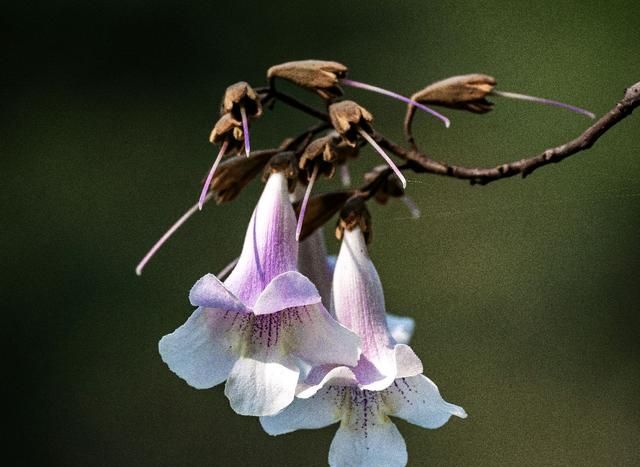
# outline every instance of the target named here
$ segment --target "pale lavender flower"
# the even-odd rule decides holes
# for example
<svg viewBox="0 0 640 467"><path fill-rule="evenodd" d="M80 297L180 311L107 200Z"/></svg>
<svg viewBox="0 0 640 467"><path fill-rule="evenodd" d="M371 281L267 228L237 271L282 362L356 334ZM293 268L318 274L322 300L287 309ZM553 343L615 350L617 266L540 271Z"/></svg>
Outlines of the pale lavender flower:
<svg viewBox="0 0 640 467"><path fill-rule="evenodd" d="M462 408L444 401L434 383L422 374L422 364L408 346L395 343L386 324L383 292L377 272L368 256L364 238L358 227L351 231L346 230L336 266L333 283L334 311L339 320L362 338L362 355L356 367L335 367L314 368L307 379L306 386L291 405L275 416L261 417L260 422L267 433L277 435L301 429L320 428L339 421L340 426L331 444L329 455L330 466L367 467L377 465L389 467L404 466L407 462L406 446L403 437L388 416L396 416L424 428L439 428L453 415L463 418L467 415Z"/></svg>
<svg viewBox="0 0 640 467"><path fill-rule="evenodd" d="M209 273L194 284L189 297L192 304L198 307L184 325L160 339L159 348L160 354L171 370L195 388L209 388L226 381L225 393L234 411L243 415L270 415L279 412L293 401L301 371L314 366L329 364L356 365L359 353L359 338L332 318L323 306L316 287L304 276L296 271L298 247L295 238L296 219L287 195L287 183L283 173L274 173L270 177L252 216L238 263L224 283Z"/></svg>
<svg viewBox="0 0 640 467"><path fill-rule="evenodd" d="M386 312L386 320L387 326L392 337L397 343L404 344L409 344L415 329L415 322L412 317L396 315ZM309 267L309 274L305 273L310 280L316 284L322 295L323 286L319 285L322 281L322 278L327 276L318 277L316 271L322 271L323 269L321 265L313 267ZM329 278L333 277L337 258L335 255L328 255L326 259L327 268L329 272ZM331 283L329 282L327 287L331 288ZM302 267L299 258L299 268ZM301 273L304 270L300 269ZM325 304L331 302L327 301Z"/></svg>

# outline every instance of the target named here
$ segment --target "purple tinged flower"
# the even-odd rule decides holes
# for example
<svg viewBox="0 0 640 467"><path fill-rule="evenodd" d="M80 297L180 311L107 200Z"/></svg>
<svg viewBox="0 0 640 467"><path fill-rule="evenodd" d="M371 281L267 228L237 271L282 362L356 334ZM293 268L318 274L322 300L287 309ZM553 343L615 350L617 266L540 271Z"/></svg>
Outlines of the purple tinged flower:
<svg viewBox="0 0 640 467"><path fill-rule="evenodd" d="M445 424L452 415L465 419L466 413L462 408L444 401L436 385L422 374L421 362L409 347L395 342L386 323L383 292L377 272L368 256L364 236L358 227L350 231L345 229L343 241L336 265L333 283L333 309L339 321L358 334L362 340L362 355L356 367L323 366L312 370L294 402L279 414L260 418L261 423L266 432L272 435L288 433L296 430L321 428L339 421L340 426L331 444L328 460L331 466L363 466L381 465L393 467L407 465L407 453L404 439L389 417L394 416L425 428L437 428Z"/></svg>
<svg viewBox="0 0 640 467"><path fill-rule="evenodd" d="M332 301L331 310L338 321L357 334L362 340L362 353L357 365L351 368L341 368L337 365L317 367L312 369L300 388L299 397L306 398L315 393L336 375L344 378L347 374L350 383L361 389L378 391L386 388L397 378L414 376L423 372L422 363L407 344L398 344L393 338L387 325L383 291L378 274L368 255L364 237L360 228L350 231L346 229L333 276Z"/></svg>
<svg viewBox="0 0 640 467"><path fill-rule="evenodd" d="M328 255L325 237L323 229L319 228L299 243L298 270L310 280L317 287L325 307L330 307L331 297L332 279L337 259L335 255ZM412 318L386 313L386 322L392 337L397 343L408 344L414 332L415 322ZM291 196L291 200L296 201L304 190L296 188L295 196Z"/></svg>
<svg viewBox="0 0 640 467"><path fill-rule="evenodd" d="M387 326L392 337L397 343L404 344L408 344L412 338L415 328L415 320L409 317L386 313L386 318ZM315 283L322 295L322 290L328 287L330 294L331 284L330 281L326 286L322 285L323 278L317 275L317 271L323 271L321 264L314 267L309 267L309 274L305 273L310 280ZM337 257L334 255L328 255L326 259L327 268L329 272L329 277L332 278L335 268ZM299 270L303 272L302 266L299 258ZM329 301L324 303L331 303ZM302 248L302 242L301 247L302 252Z"/></svg>
<svg viewBox="0 0 640 467"><path fill-rule="evenodd" d="M296 270L298 247L295 238L296 219L287 195L287 182L283 173L274 173L270 177L252 216L238 263L224 283L209 273L194 284L189 297L196 309L185 324L160 340L159 349L162 358L171 370L193 387L200 389L212 387L226 381L225 393L234 411L243 415L270 415L279 412L293 401L301 371L314 366L332 364L356 365L359 353L359 338L333 319L322 305L317 289L308 279Z"/></svg>

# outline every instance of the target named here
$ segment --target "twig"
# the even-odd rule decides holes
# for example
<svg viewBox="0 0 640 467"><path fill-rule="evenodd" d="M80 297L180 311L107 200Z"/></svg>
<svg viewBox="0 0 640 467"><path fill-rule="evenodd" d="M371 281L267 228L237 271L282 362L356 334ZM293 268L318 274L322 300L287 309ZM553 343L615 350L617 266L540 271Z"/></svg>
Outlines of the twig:
<svg viewBox="0 0 640 467"><path fill-rule="evenodd" d="M330 122L329 115L310 106L289 95L276 90L275 88L270 88L263 97L263 101L269 101L272 97L290 106L324 122Z"/></svg>
<svg viewBox="0 0 640 467"><path fill-rule="evenodd" d="M452 165L445 162L438 162L424 153L414 149L406 149L390 140L380 133L375 133L375 138L381 146L408 161L408 165L415 173L429 173L461 179L468 180L473 184L485 185L493 181L511 177L520 174L525 177L540 167L553 163L557 163L572 155L592 147L599 138L616 124L631 114L635 108L640 105L640 81L632 86L626 89L624 97L608 112L578 137L567 143L544 151L532 157L502 164L498 166L489 168L474 168Z"/></svg>

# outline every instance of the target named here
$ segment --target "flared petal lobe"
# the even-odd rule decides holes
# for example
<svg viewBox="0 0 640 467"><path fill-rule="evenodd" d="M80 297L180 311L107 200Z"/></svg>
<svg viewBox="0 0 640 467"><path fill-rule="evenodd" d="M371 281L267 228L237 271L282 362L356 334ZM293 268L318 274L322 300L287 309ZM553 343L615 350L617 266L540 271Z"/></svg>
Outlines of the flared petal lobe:
<svg viewBox="0 0 640 467"><path fill-rule="evenodd" d="M288 308L299 307L307 305L320 304L321 298L317 290L312 282L303 275L296 271L288 271L275 277L259 295L252 311L257 315L274 313Z"/></svg>
<svg viewBox="0 0 640 467"><path fill-rule="evenodd" d="M329 466L334 467L403 467L407 465L408 455L405 441L394 423L387 419L374 423L370 423L365 437L359 430L352 429L349 425L341 425L331 443L329 454Z"/></svg>
<svg viewBox="0 0 640 467"><path fill-rule="evenodd" d="M271 415L277 413L289 405L294 399L296 385L299 375L299 369L292 358L282 355L270 355L266 352L262 355L253 355L241 358L234 365L228 377L225 389L225 393L233 410L240 415Z"/></svg>
<svg viewBox="0 0 640 467"><path fill-rule="evenodd" d="M172 333L165 336L159 341L159 351L162 358L172 371L194 388L201 389L210 388L225 381L236 359L244 338L242 328L237 324L242 323L247 315L237 312L198 307L184 324Z"/></svg>
<svg viewBox="0 0 640 467"><path fill-rule="evenodd" d="M438 428L445 424L452 415L465 419L467 415L463 408L447 402L442 398L436 385L428 378L423 375L419 375L408 378L397 379L385 392L385 400L390 414L422 427L433 429Z"/></svg>
<svg viewBox="0 0 640 467"><path fill-rule="evenodd" d="M314 306L307 306L297 310L298 315L296 324L285 331L287 335L287 346L292 354L296 355L306 363L312 366L329 364L353 366L357 364L360 353L360 340L358 336L332 318L322 304L318 303Z"/></svg>
<svg viewBox="0 0 640 467"><path fill-rule="evenodd" d="M283 173L278 172L271 175L267 182L262 195L254 211L246 234L242 251L238 263L225 282L226 287L240 299L247 307L252 307L260 294L275 277L285 272L296 270L298 246L295 237L295 231L296 221L294 212L288 197L287 181Z"/></svg>
<svg viewBox="0 0 640 467"><path fill-rule="evenodd" d="M339 421L342 416L342 412L341 408L336 402L332 396L325 391L324 395L319 395L310 399L296 399L282 412L276 416L260 417L260 422L266 433L273 436L288 433L302 429L317 429L325 427Z"/></svg>
<svg viewBox="0 0 640 467"><path fill-rule="evenodd" d="M207 274L197 281L192 288L189 294L190 303L194 306L227 311L241 312L248 313L249 311L241 301L231 292L227 288L214 274Z"/></svg>

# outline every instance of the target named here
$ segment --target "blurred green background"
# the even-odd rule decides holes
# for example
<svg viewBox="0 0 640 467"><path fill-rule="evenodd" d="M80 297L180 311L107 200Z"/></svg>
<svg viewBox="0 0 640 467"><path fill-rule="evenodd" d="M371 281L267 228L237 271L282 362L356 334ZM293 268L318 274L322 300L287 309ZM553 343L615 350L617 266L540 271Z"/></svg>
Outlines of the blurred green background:
<svg viewBox="0 0 640 467"><path fill-rule="evenodd" d="M262 432L256 419L233 415L221 388L194 391L165 367L157 352L157 340L183 322L192 310L186 297L190 286L205 273L218 271L238 254L247 222L262 185L255 183L232 205L209 206L172 239L138 279L133 266L159 236L197 198L201 181L216 151L206 142L225 86L240 79L261 86L267 66L292 59L312 58L335 59L350 65L351 77L409 94L435 80L461 73L482 72L497 76L500 89L561 99L603 114L622 96L624 88L640 79L638 52L640 4L636 0L604 2L392 1L278 2L69 1L4 3L1 22L3 78L1 115L3 290L13 373L6 381L13 443L21 446L21 464L81 466L324 466L335 427L272 438ZM421 220L411 220L401 202L372 207L375 231L372 253L383 281L389 311L414 317L418 324L413 346L446 399L465 407L470 416L433 432L397 422L407 441L411 466L640 466L639 335L640 115L634 115L606 134L594 148L560 164L543 168L525 180L516 178L481 187L440 177L410 175L409 192L424 212ZM421 146L436 158L467 165L490 165L523 157L572 139L591 123L584 117L561 110L501 99L494 112L482 117L449 110L453 125L446 131L435 119L419 114L415 127ZM254 124L253 146L270 147L313 122L282 105ZM399 141L404 105L356 90L348 93L375 113L378 128ZM353 167L356 174L381 161L368 148ZM327 228L330 250L337 251L332 221ZM296 94L316 104L313 94Z"/></svg>

